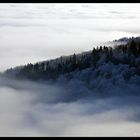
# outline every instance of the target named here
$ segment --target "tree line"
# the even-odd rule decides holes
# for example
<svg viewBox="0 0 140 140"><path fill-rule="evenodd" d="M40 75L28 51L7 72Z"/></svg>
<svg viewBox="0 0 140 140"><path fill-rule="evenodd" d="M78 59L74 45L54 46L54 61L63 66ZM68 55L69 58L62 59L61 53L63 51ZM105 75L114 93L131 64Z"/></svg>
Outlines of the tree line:
<svg viewBox="0 0 140 140"><path fill-rule="evenodd" d="M103 63L113 62L115 65L122 63L123 64L127 64L134 67L138 67L138 64L135 63L135 58L139 57L140 55L140 40L138 41L134 40L136 39L132 39L126 44L124 44L118 45L112 48L113 47L103 46L98 46L88 53L83 53L79 56L75 54L66 58L62 57L56 59L52 61L53 60L31 64L31 63L21 67L8 69L5 73L6 75L10 75L12 74L17 78L27 78L32 80L45 79L55 79L59 77L59 75L72 72L76 70L82 70L91 67L95 68L98 67L98 64L101 59L104 55ZM120 55L122 56L121 59L117 56ZM139 71L136 73L140 74Z"/></svg>

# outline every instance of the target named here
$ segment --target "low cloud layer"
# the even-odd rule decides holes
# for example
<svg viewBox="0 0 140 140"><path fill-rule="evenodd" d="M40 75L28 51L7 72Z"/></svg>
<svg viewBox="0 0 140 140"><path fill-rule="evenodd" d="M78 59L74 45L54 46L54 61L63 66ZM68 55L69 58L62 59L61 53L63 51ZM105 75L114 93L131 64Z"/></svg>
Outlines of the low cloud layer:
<svg viewBox="0 0 140 140"><path fill-rule="evenodd" d="M112 78L109 83L104 78L99 78L95 81L92 81L88 87L83 81L89 73L87 72L80 73L75 74L73 79L66 83L63 77L59 79L57 83L38 83L27 81L19 81L7 79L0 77L0 136L140 136L140 113L139 108L140 104L139 89L140 78L137 76L132 77L132 78L128 84L124 84L124 80L122 78L123 69L121 65L120 69L114 67L113 71L118 83L116 87L112 85ZM139 36L139 21L140 17L139 4L100 4L50 4L0 4L0 71L13 66L44 60L48 58L53 58L62 55L66 55L74 53L79 53L86 50L92 49L95 45L104 43L104 42L126 36ZM94 74L89 78L94 79ZM78 81L76 77L83 79ZM104 67L100 70L103 71ZM110 66L108 69L111 70Z"/></svg>
<svg viewBox="0 0 140 140"><path fill-rule="evenodd" d="M0 78L0 115L1 113L0 122L0 136L139 136L140 134L139 127L140 129L140 118L139 120L140 113L139 109L140 103L139 104L140 97L132 94L128 95L122 91L124 90L119 88L118 92L122 92L125 96L115 96L112 90L112 96L99 98L95 96L90 97L89 92L90 92L94 95L92 91L88 91L88 89L82 90L78 87L76 92L72 92L75 87L71 85L70 89L65 86L58 86L57 84L41 83L37 83L26 81L21 81L11 80ZM84 96L79 96L77 99L71 98L76 96L75 93L82 93L80 94ZM74 85L79 85L77 81ZM84 89L84 86L80 88ZM129 88L127 91L129 92Z"/></svg>

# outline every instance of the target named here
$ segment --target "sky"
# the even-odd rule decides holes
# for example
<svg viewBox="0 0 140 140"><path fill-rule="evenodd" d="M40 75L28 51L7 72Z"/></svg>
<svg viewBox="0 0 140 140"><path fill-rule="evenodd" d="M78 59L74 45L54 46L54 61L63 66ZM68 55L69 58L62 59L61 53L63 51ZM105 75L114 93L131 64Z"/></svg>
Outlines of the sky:
<svg viewBox="0 0 140 140"><path fill-rule="evenodd" d="M94 71L87 70L73 75L73 78L69 81L62 76L56 83L46 83L26 81L17 81L13 79L7 79L3 77L0 77L0 136L140 136L140 109L139 111L140 99L139 95L140 87L139 85L140 81L140 76L133 75L128 82L124 81L123 74L129 70L126 65L113 65L106 64L98 68L99 71L113 72L113 78L108 80L102 77L94 78L95 74ZM0 72L11 67L58 57L62 55L66 55L83 52L91 49L97 45L103 44L106 42L123 37L139 36L140 30L139 26L140 20L140 4L71 4L12 4L0 4ZM82 80L87 78L90 74L90 85L88 85ZM116 84L114 87L112 80L116 79ZM101 94L105 97L99 98Z"/></svg>
<svg viewBox="0 0 140 140"><path fill-rule="evenodd" d="M55 3L47 4L14 4L6 3L4 4L0 4L0 71L4 71L8 68L29 63L34 63L38 61L55 58L60 56L83 52L91 49L97 45L104 44L105 42L124 37L139 36L140 30L139 26L140 20L140 4L134 3L136 4L117 4L113 3L113 4L82 3L76 4L72 3L67 4L63 3L59 4Z"/></svg>

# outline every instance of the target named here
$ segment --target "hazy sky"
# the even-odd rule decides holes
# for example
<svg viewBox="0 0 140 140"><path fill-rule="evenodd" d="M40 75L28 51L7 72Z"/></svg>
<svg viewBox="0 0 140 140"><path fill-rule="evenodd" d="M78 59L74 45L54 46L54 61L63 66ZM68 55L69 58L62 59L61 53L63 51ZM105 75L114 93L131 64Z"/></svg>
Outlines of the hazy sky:
<svg viewBox="0 0 140 140"><path fill-rule="evenodd" d="M0 71L4 70L7 68L22 64L44 60L49 58L53 58L61 55L65 55L84 51L89 50L96 45L111 40L126 36L138 36L140 32L139 24L140 22L140 4L101 4L95 4L90 4L0 4Z"/></svg>

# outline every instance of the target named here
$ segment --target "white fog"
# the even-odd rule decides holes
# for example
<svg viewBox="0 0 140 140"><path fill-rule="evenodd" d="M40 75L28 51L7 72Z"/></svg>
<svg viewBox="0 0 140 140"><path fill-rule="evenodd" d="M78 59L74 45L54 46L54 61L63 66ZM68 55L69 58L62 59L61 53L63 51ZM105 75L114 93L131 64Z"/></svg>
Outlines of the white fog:
<svg viewBox="0 0 140 140"><path fill-rule="evenodd" d="M139 108L140 102L139 104L140 97L131 95L122 97L114 96L106 98L90 97L80 98L76 100L67 101L67 97L70 98L75 95L71 93L66 89L64 87L60 86L45 84L38 84L31 82L26 81L22 82L0 78L0 84L0 132L0 136L139 136L140 134L139 127L140 129L139 117L140 113ZM121 94L124 94L122 90L118 89ZM82 92L89 92L87 88ZM128 94L132 90L127 89ZM81 92L80 89L76 92ZM71 91L76 89L71 89Z"/></svg>
<svg viewBox="0 0 140 140"><path fill-rule="evenodd" d="M99 67L98 69L105 74L111 71L113 76L108 80L104 76L94 79L96 72L91 70L90 68L79 72L72 73L72 78L68 82L65 76L62 75L56 82L49 81L33 81L12 79L0 76L0 136L140 136L140 98L139 94L140 88L140 77L134 74L127 83L123 78L123 74L130 70L126 65L114 65L109 63ZM8 4L0 4L0 71L2 72L9 68L21 65L40 61L90 50L98 45L103 45L109 41L110 41L124 37L134 37L139 36L140 30L139 26L140 20L140 4L96 4L81 4L16 4ZM88 86L87 84L85 78L89 77ZM116 85L111 81L116 80Z"/></svg>

